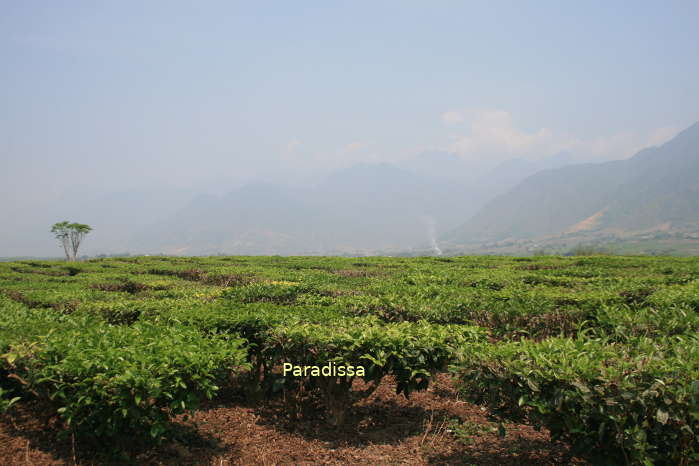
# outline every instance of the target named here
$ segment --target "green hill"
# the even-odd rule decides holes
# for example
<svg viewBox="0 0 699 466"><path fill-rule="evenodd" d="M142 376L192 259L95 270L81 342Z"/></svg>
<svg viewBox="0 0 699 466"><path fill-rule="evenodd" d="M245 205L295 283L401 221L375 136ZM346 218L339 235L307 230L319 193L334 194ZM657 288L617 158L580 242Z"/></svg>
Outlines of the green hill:
<svg viewBox="0 0 699 466"><path fill-rule="evenodd" d="M662 146L644 149L630 159L597 164L583 164L542 171L526 179L508 192L490 202L462 226L448 234L444 239L454 245L493 241L539 239L564 236L635 235L657 232L671 233L699 231L699 123L696 123Z"/></svg>

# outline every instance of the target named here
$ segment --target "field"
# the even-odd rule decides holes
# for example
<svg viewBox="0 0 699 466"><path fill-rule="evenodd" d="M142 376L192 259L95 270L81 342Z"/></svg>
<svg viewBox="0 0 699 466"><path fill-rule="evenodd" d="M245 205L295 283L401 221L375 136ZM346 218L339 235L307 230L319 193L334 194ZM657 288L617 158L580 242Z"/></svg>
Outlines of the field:
<svg viewBox="0 0 699 466"><path fill-rule="evenodd" d="M104 462L154 464L402 463L407 464L696 464L699 460L699 259L659 257L544 257L524 258L484 257L360 258L306 257L146 257L102 259L73 263L31 260L0 263L0 451L6 464L92 464ZM353 366L356 376L340 375L338 369ZM300 365L300 375L287 369Z"/></svg>

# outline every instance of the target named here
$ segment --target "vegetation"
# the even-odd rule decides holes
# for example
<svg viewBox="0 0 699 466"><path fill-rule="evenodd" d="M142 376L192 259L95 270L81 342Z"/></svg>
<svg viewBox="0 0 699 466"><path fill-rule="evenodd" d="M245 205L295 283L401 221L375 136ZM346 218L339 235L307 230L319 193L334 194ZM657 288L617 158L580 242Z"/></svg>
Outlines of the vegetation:
<svg viewBox="0 0 699 466"><path fill-rule="evenodd" d="M66 221L56 223L52 226L51 231L56 237L60 241L66 255L66 260L76 260L79 247L85 236L93 229L89 225L77 223L73 223Z"/></svg>
<svg viewBox="0 0 699 466"><path fill-rule="evenodd" d="M610 254L607 250L603 248L590 245L578 245L565 254L571 256L588 256L601 255Z"/></svg>
<svg viewBox="0 0 699 466"><path fill-rule="evenodd" d="M428 387L435 373L450 370L466 398L488 406L502 428L507 420L524 420L546 428L584 453L593 451L615 464L689 464L699 461L699 263L698 259L585 255L581 256L413 258L251 257L178 258L174 257L138 257L99 259L73 263L32 260L0 263L0 411L27 404L61 417L66 431L79 432L81 437L112 438L125 434L159 441L171 434L171 418L180 413L193 413L202 401L218 397L223 387L253 398L282 398L293 415L304 397L317 397L331 426L342 424L356 401L369 395L388 376L405 396ZM283 372L284 363L302 366L348 365L365 367L363 375L293 376ZM361 390L352 384L362 378Z"/></svg>

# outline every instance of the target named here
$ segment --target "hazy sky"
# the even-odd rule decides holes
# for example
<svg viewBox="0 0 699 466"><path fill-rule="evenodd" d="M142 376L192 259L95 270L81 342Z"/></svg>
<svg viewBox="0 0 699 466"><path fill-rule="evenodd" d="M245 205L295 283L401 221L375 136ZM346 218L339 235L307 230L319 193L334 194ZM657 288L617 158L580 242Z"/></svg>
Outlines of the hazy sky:
<svg viewBox="0 0 699 466"><path fill-rule="evenodd" d="M567 151L602 159L626 157L647 144L659 143L699 119L699 1L609 2L328 1L226 2L124 1L101 2L2 0L0 19L0 210L59 194L67 184L73 189L160 186L219 189L253 178L279 179L364 162L401 160L425 150L449 150L475 162L520 157L536 158Z"/></svg>

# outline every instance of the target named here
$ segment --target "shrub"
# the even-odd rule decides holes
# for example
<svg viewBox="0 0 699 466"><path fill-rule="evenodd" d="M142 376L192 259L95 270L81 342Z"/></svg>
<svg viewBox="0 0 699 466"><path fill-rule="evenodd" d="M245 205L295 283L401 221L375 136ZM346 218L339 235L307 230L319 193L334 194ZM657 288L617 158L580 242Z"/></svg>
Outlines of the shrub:
<svg viewBox="0 0 699 466"><path fill-rule="evenodd" d="M312 366L321 367L330 363L342 366L363 366L365 373L361 378L373 384L369 390L354 395L360 397L368 396L388 374L394 376L397 384L397 392L408 396L413 391L426 389L433 373L446 368L451 359L454 347L485 338L485 331L476 327L432 325L426 322L410 323L406 322L385 324L374 318L335 320L331 326L326 324L306 324L280 325L270 330L268 338L264 343L263 355L267 360L266 367L272 368L286 362L298 366ZM341 425L352 402L351 386L356 376L286 376L269 372L265 378L271 378L275 385L293 390L304 389L319 389L332 425Z"/></svg>
<svg viewBox="0 0 699 466"><path fill-rule="evenodd" d="M618 462L638 464L688 464L699 460L699 344L695 337L675 337L671 344L664 346L649 338L640 338L626 346L585 338L569 339L553 338L537 343L525 340L496 346L482 345L463 350L454 369L459 378L462 390L471 400L486 404L504 416L516 419L530 418L536 425L547 426L553 437L569 440L577 451L594 452Z"/></svg>
<svg viewBox="0 0 699 466"><path fill-rule="evenodd" d="M251 303L264 302L289 305L294 304L299 297L305 294L318 294L317 290L312 285L302 284L266 283L254 283L249 285L236 288L231 288L224 293L224 297L244 303Z"/></svg>
<svg viewBox="0 0 699 466"><path fill-rule="evenodd" d="M13 348L5 357L8 368L27 382L27 389L49 401L70 428L91 436L108 437L124 434L149 434L152 439L159 439L168 429L170 416L195 409L202 398L211 398L218 389L216 382L226 372L244 366L245 354L240 340L222 337L203 337L193 329L181 326L164 327L136 322L132 327L120 326L92 325L87 318L70 328L41 338L35 345L24 344Z"/></svg>

